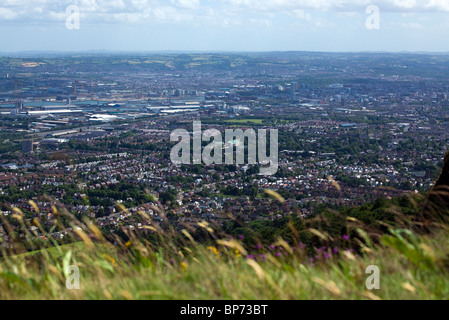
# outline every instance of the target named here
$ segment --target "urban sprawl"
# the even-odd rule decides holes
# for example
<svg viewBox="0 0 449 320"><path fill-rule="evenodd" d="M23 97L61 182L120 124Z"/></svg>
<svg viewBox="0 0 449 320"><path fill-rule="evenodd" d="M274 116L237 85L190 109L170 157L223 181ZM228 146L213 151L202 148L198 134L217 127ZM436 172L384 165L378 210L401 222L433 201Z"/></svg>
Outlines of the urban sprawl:
<svg viewBox="0 0 449 320"><path fill-rule="evenodd" d="M95 220L99 227L110 232L168 223L178 230L204 222L222 225L235 218L247 224L259 220L276 220L295 212L306 220L322 207L333 208L359 205L380 197L391 198L410 192L421 192L429 189L438 173L449 139L449 81L447 74L449 56L425 54L330 54L292 53L221 54L61 55L0 57L0 214L7 217L21 212L29 222L38 216L45 229L50 231L60 206L79 218L86 216ZM226 129L277 129L279 133L279 167L275 175L260 175L259 165L239 164L202 165L174 164L170 158L170 151L177 142L170 141L170 134L179 128L192 132L193 121L201 121L203 130L216 129L223 133ZM29 231L37 238L44 238L39 228L30 223ZM55 239L62 239L71 229L51 233ZM8 236L1 226L0 235L3 245L8 245ZM270 197L267 189L278 193L285 201ZM235 145L242 144L247 148L246 141L233 141Z"/></svg>

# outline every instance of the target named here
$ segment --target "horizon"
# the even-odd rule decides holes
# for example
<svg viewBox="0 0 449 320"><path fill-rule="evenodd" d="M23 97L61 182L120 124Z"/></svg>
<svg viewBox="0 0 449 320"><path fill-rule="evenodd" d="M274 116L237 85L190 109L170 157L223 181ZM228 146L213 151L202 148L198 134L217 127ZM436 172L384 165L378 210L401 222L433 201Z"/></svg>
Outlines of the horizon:
<svg viewBox="0 0 449 320"><path fill-rule="evenodd" d="M124 50L100 50L61 51L53 50L35 50L13 51L0 51L0 56L15 55L32 55L47 54L52 55L87 54L116 54L120 55L125 54L170 54L264 54L287 53L298 53L321 54L400 54L423 55L449 55L449 51L326 51L304 50L268 50L264 51L240 50L221 50L217 51L211 50L155 50L151 51L139 50L128 51Z"/></svg>

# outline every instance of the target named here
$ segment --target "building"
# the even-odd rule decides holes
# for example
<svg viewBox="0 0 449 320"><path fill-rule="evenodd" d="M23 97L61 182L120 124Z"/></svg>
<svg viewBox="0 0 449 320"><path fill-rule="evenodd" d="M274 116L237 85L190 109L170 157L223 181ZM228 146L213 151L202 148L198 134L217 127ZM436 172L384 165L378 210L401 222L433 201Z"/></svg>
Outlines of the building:
<svg viewBox="0 0 449 320"><path fill-rule="evenodd" d="M11 109L10 114L13 115L18 115L22 113L23 111L23 102L21 101L19 101L15 103L15 108Z"/></svg>
<svg viewBox="0 0 449 320"><path fill-rule="evenodd" d="M24 140L26 141L22 141L22 152L24 153L28 153L33 152L33 141L31 140Z"/></svg>

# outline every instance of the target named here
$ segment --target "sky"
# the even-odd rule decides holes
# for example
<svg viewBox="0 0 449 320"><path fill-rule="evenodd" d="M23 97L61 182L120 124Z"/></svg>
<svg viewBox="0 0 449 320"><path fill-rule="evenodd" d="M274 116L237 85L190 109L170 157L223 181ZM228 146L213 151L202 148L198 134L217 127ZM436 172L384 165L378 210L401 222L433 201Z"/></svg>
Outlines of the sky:
<svg viewBox="0 0 449 320"><path fill-rule="evenodd" d="M267 0L263 1L249 0L0 0L0 52L43 51L139 51L143 52L162 51L182 51L211 52L234 51L319 51L330 52L389 51L393 52L408 51L449 52L449 0Z"/></svg>

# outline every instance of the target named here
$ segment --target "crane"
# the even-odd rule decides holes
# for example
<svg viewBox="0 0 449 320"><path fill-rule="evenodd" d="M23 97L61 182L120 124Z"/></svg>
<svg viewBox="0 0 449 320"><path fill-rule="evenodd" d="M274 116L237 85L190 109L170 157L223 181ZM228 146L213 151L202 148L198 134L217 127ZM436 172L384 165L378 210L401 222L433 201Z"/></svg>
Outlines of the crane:
<svg viewBox="0 0 449 320"><path fill-rule="evenodd" d="M83 83L80 83L77 79L74 84L74 93L75 95L79 94L77 92L77 85L82 88L82 94L86 95L85 94L85 91Z"/></svg>

